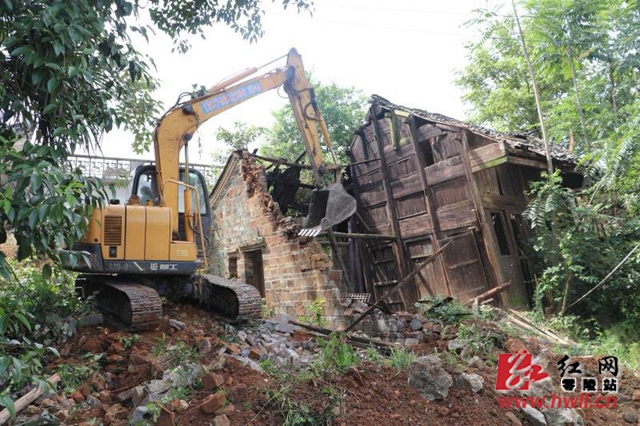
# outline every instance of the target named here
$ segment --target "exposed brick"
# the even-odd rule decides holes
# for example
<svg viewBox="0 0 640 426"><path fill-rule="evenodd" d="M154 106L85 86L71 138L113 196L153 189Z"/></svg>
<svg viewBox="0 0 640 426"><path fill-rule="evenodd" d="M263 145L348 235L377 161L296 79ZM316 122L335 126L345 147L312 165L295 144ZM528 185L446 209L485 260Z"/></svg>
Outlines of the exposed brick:
<svg viewBox="0 0 640 426"><path fill-rule="evenodd" d="M217 393L210 396L204 400L200 406L201 411L207 414L212 414L219 410L223 406L226 401L225 395L221 393Z"/></svg>

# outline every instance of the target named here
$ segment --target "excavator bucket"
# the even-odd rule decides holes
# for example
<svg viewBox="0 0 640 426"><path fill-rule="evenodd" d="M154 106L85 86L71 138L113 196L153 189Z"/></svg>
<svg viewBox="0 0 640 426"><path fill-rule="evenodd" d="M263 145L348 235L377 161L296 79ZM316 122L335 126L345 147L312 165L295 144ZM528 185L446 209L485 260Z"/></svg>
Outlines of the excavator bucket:
<svg viewBox="0 0 640 426"><path fill-rule="evenodd" d="M356 210L356 200L347 193L342 184L337 183L325 189L320 189L312 191L309 208L308 216L303 219L303 228L299 233L299 235L310 237L316 236L322 232L344 221L353 215Z"/></svg>

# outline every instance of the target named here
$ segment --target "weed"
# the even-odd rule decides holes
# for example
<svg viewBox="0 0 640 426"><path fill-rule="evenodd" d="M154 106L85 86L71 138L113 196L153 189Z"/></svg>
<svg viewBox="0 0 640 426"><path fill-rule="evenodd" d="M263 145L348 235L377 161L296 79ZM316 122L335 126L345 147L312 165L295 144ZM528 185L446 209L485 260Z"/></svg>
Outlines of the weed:
<svg viewBox="0 0 640 426"><path fill-rule="evenodd" d="M243 410L247 411L251 410L252 406L252 403L249 401L245 401L242 406Z"/></svg>
<svg viewBox="0 0 640 426"><path fill-rule="evenodd" d="M275 310L272 306L272 308L268 308L267 306L266 299L262 297L261 302L262 318L271 318L275 316Z"/></svg>
<svg viewBox="0 0 640 426"><path fill-rule="evenodd" d="M471 311L460 304L456 301L450 298L443 299L441 295L437 295L431 299L425 299L426 303L417 303L415 306L422 311L422 314L428 319L441 321L446 324L456 324L458 323L467 316L472 315Z"/></svg>
<svg viewBox="0 0 640 426"><path fill-rule="evenodd" d="M136 334L132 334L126 337L122 336L119 340L122 345L123 345L124 349L130 349L134 344L140 340L140 335Z"/></svg>
<svg viewBox="0 0 640 426"><path fill-rule="evenodd" d="M365 354L365 359L374 364L382 365L383 364L385 359L379 352L375 347L371 346L366 349Z"/></svg>
<svg viewBox="0 0 640 426"><path fill-rule="evenodd" d="M480 355L489 356L495 347L501 347L504 338L502 334L492 330L482 330L475 324L463 324L459 326L457 339L461 340L465 342L465 348L463 352L467 358L471 358L474 356Z"/></svg>
<svg viewBox="0 0 640 426"><path fill-rule="evenodd" d="M180 341L171 345L167 346L166 337L163 332L162 337L157 339L157 342L153 350L153 354L164 368L172 368L185 363L192 363L196 361L199 356L198 352L195 348L187 346L184 342Z"/></svg>
<svg viewBox="0 0 640 426"><path fill-rule="evenodd" d="M74 391L77 387L86 382L93 372L97 369L97 365L92 363L87 364L60 364L56 372L60 375L62 385L64 388L64 392L68 394Z"/></svg>
<svg viewBox="0 0 640 426"><path fill-rule="evenodd" d="M395 368L399 371L405 371L417 357L414 353L399 347L393 347L391 350L391 366Z"/></svg>
<svg viewBox="0 0 640 426"><path fill-rule="evenodd" d="M360 359L357 353L351 346L346 343L346 339L344 336L340 336L336 333L332 332L328 340L319 339L317 340L319 345L322 349L321 360L322 358L321 364L324 370L334 370L341 374L360 361Z"/></svg>
<svg viewBox="0 0 640 426"><path fill-rule="evenodd" d="M461 372L463 368L461 361L458 356L454 351L446 351L441 353L439 357L443 363L451 368L457 372Z"/></svg>
<svg viewBox="0 0 640 426"><path fill-rule="evenodd" d="M310 315L303 315L299 317L301 321L321 327L323 327L327 324L323 317L324 313L324 309L325 299L316 299L311 305L306 308Z"/></svg>

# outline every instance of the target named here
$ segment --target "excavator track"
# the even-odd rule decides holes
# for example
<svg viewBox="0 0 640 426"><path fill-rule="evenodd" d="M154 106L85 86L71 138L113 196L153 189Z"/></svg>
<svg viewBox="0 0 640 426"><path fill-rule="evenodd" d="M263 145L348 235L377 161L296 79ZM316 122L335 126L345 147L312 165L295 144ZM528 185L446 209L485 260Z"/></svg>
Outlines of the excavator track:
<svg viewBox="0 0 640 426"><path fill-rule="evenodd" d="M251 319L260 318L262 314L262 298L258 290L252 285L212 275L195 275L193 278L194 292L194 296L197 301L215 314L223 318L228 321L237 321L245 319Z"/></svg>
<svg viewBox="0 0 640 426"><path fill-rule="evenodd" d="M159 295L155 289L138 283L119 280L109 277L84 275L78 281L85 295L95 295L95 303L100 309L114 317L127 329L133 331L142 331L155 329L159 324L162 317L162 303Z"/></svg>

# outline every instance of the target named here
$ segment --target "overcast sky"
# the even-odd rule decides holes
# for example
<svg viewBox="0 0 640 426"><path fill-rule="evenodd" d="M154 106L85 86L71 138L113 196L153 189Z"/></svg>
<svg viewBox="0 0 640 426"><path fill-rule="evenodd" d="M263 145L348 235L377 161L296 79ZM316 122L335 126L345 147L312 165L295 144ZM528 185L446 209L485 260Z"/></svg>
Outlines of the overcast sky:
<svg viewBox="0 0 640 426"><path fill-rule="evenodd" d="M261 65L287 53L294 46L302 56L305 65L320 82L334 82L342 86L354 86L368 95L378 94L397 104L423 109L461 119L465 119L460 90L454 84L455 70L463 68L466 62L465 42L478 40L479 34L461 25L473 16L472 10L488 6L486 0L450 0L446 2L427 0L397 0L393 2L380 0L316 0L313 16L297 13L294 8L283 12L280 0L265 3L266 14L262 19L266 35L256 43L250 44L223 24L206 32L206 41L194 36L191 50L186 54L171 53L172 43L168 38L160 35L153 36L149 44L140 44L138 49L154 57L161 84L155 96L168 108L174 104L179 94L190 90L193 84L209 87L228 76L248 67ZM199 129L199 138L194 138L190 151L190 162L211 163L211 152L220 147L213 136L219 125L230 129L234 121L244 121L250 124L269 126L273 121L270 113L285 104L286 100L274 90L251 100L210 120ZM130 148L130 137L123 132L113 132L105 137L102 150L106 156L135 157ZM284 65L284 59L261 72ZM198 139L204 152L198 153ZM141 157L153 158L151 152Z"/></svg>

